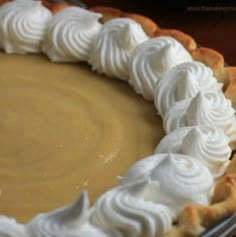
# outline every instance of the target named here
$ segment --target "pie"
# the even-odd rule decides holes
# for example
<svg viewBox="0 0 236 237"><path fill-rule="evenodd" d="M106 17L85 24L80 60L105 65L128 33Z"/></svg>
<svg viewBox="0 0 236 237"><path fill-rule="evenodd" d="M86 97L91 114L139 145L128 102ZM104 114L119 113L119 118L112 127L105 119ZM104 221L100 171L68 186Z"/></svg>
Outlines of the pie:
<svg viewBox="0 0 236 237"><path fill-rule="evenodd" d="M97 7L87 10L81 9L65 2L53 4L49 1L43 1L15 0L4 3L0 9L0 46L5 52L0 52L1 111L0 116L1 131L0 138L0 176L1 200L0 235L29 237L34 236L96 236L100 237L123 236L196 236L212 225L235 211L236 186L235 161L232 152L236 146L235 88L236 72L235 67L225 67L223 56L212 49L199 48L192 37L178 30L161 28L149 18L108 7ZM79 199L70 205L60 208L74 199L81 192ZM82 190L88 190L88 194Z"/></svg>

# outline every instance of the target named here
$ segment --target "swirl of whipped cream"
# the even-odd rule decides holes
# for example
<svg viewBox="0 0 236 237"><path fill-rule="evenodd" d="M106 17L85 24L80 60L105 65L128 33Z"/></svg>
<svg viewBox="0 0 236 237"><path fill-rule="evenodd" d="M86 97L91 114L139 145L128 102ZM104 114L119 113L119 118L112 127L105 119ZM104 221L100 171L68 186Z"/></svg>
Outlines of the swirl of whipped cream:
<svg viewBox="0 0 236 237"><path fill-rule="evenodd" d="M193 127L184 127L176 130L168 134L163 138L155 149L155 153L179 153L187 155L196 158L209 168L215 179L222 175L225 171L227 167L231 153L231 150L229 146L229 138L225 135L223 129L212 126L195 126Z"/></svg>
<svg viewBox="0 0 236 237"><path fill-rule="evenodd" d="M172 106L175 102L194 97L199 91L206 92L216 91L221 91L222 83L218 83L216 79L213 75L213 73L211 69L203 64L199 62L193 61L194 62L184 63L179 65L169 70L161 79L155 88L154 95L154 101L156 108L158 112L163 118L168 109Z"/></svg>
<svg viewBox="0 0 236 237"><path fill-rule="evenodd" d="M165 160L166 154L158 154L156 155L152 155L138 161L129 168L124 177L119 177L120 184L123 185L131 182L135 182L137 180L148 179L149 176L154 167L158 167L159 163L161 163L164 158Z"/></svg>
<svg viewBox="0 0 236 237"><path fill-rule="evenodd" d="M101 28L101 24L97 21L101 16L100 14L94 13L78 7L69 7L64 9L55 15L49 25L45 41L42 49L45 54L47 54L51 61L63 62L67 62L88 61L89 55L93 44Z"/></svg>
<svg viewBox="0 0 236 237"><path fill-rule="evenodd" d="M0 236L3 237L32 237L27 234L25 226L17 223L15 220L4 216L0 216Z"/></svg>
<svg viewBox="0 0 236 237"><path fill-rule="evenodd" d="M142 234L144 229L146 230L146 235L151 237L157 234L158 236L168 231L172 226L172 215L170 211L166 206L156 203L149 201L143 200L142 195L142 191L146 185L146 181L137 182L125 185L119 186L107 192L98 199L94 207L94 211L91 215L91 222L95 225L103 229L112 234L112 236L130 236L137 237Z"/></svg>
<svg viewBox="0 0 236 237"><path fill-rule="evenodd" d="M129 60L132 52L136 46L148 39L148 37L145 33L140 25L134 21L130 19L126 18L116 18L105 23L102 28L92 49L90 57L89 62L92 66L92 69L99 73L103 73L110 77L114 77L125 80L128 80L129 74Z"/></svg>
<svg viewBox="0 0 236 237"><path fill-rule="evenodd" d="M41 47L46 31L48 24L52 17L51 13L48 9L41 5L41 1L17 0L4 4L0 9L0 35L2 38L0 46L8 53L17 53L21 54L32 53L38 53L41 51Z"/></svg>
<svg viewBox="0 0 236 237"><path fill-rule="evenodd" d="M159 81L163 74L173 67L179 64L192 61L192 57L182 45L177 41L173 38L169 37L159 37L150 39L139 45L133 52L131 56L130 63L130 77L129 82L138 94L142 94L145 99L149 100L153 100L154 94L154 89L156 84Z"/></svg>
<svg viewBox="0 0 236 237"><path fill-rule="evenodd" d="M209 125L219 127L223 129L225 134L229 137L231 142L236 140L236 119L235 112L233 108L230 100L226 99L223 93L212 92L206 93L199 92L196 96L191 99L184 100L176 103L169 109L164 119L164 128L167 133L179 128L188 126Z"/></svg>
<svg viewBox="0 0 236 237"><path fill-rule="evenodd" d="M32 236L37 237L82 237L86 236L111 237L97 228L91 225L88 220L89 214L89 209L88 198L86 193L82 193L79 199L74 204L56 210L46 214L40 214L33 219L30 223L26 225L26 227L30 237Z"/></svg>
<svg viewBox="0 0 236 237"><path fill-rule="evenodd" d="M170 154L162 153L164 154L156 154L146 158L134 164L121 181L122 185L135 182L138 180L148 180L147 184L137 196L142 197L143 200L150 201L164 205L170 209L175 217L186 204L191 203L206 205L209 204L211 191L214 183L212 175L206 166L195 158L181 154L170 153ZM146 166L146 172L140 169L142 165ZM148 165L144 164L147 162Z"/></svg>

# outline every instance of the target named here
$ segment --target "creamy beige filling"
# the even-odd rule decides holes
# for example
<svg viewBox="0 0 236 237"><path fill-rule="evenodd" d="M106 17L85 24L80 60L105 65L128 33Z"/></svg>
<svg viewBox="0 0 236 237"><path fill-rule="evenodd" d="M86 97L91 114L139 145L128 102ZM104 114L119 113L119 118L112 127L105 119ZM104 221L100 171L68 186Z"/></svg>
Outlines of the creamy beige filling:
<svg viewBox="0 0 236 237"><path fill-rule="evenodd" d="M102 193L117 184L117 175L123 175L130 165L139 159L151 154L159 141L163 136L162 124L161 119L157 116L153 103L146 101L136 94L127 83L95 74L87 65L77 64L52 64L46 57L38 55L29 55L25 56L0 54L0 205L0 214L12 216L23 222L27 221L39 212L44 212L66 204L74 200L82 190L88 190L92 203Z"/></svg>

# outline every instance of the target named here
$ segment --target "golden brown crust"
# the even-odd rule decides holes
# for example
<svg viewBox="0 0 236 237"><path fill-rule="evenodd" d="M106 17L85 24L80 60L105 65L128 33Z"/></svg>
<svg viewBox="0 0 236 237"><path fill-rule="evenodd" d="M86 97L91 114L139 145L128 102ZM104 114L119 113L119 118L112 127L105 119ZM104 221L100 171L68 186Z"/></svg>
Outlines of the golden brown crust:
<svg viewBox="0 0 236 237"><path fill-rule="evenodd" d="M46 7L54 14L55 14L63 9L67 7L71 6L73 5L65 1L64 2L54 3L49 2L51 1L46 0L42 0L42 4Z"/></svg>
<svg viewBox="0 0 236 237"><path fill-rule="evenodd" d="M226 67L224 68L225 76L225 83L226 87L229 86L232 81L233 83L236 79L236 67ZM226 89L228 88L224 88Z"/></svg>
<svg viewBox="0 0 236 237"><path fill-rule="evenodd" d="M170 36L174 38L178 41L189 51L195 50L197 46L197 45L194 39L189 35L181 31L173 29L159 29L154 33L154 37L166 36Z"/></svg>
<svg viewBox="0 0 236 237"><path fill-rule="evenodd" d="M41 3L42 1L42 5L46 7L54 14L58 12L66 7L73 5L65 1L63 2L57 3L53 3L47 0L42 0ZM4 3L12 1L13 0L0 0L0 5L4 4Z"/></svg>
<svg viewBox="0 0 236 237"><path fill-rule="evenodd" d="M236 67L232 67L230 68L226 68L226 72L227 72L226 74L228 75L226 84L225 85L225 93L224 91L226 98L227 98L231 100L232 104L232 105L236 110Z"/></svg>
<svg viewBox="0 0 236 237"><path fill-rule="evenodd" d="M225 93L226 98L230 99L232 103L233 108L236 109L236 67L225 67L224 62L224 57L218 52L212 49L206 48L198 48L190 52L194 60L199 61L210 67L213 71L214 75L218 81L223 83L223 90ZM235 149L236 148L236 144L231 144L231 148Z"/></svg>
<svg viewBox="0 0 236 237"><path fill-rule="evenodd" d="M65 8L72 6L72 4L65 2L59 2L61 3L54 4L51 9L52 13L55 14L60 11L64 9Z"/></svg>
<svg viewBox="0 0 236 237"><path fill-rule="evenodd" d="M133 13L124 13L122 16L122 17L129 18L135 21L141 25L148 36L154 37L155 32L159 29L158 25L152 20L149 18L142 15L137 14Z"/></svg>
<svg viewBox="0 0 236 237"><path fill-rule="evenodd" d="M236 175L236 154L233 154L233 155L229 164L226 171L226 174L234 174L235 173Z"/></svg>
<svg viewBox="0 0 236 237"><path fill-rule="evenodd" d="M122 17L123 13L122 11L116 8L101 6L95 6L97 7L93 7L89 9L89 10L93 12L102 14L102 17L100 18L100 22L103 23L112 19Z"/></svg>
<svg viewBox="0 0 236 237"><path fill-rule="evenodd" d="M224 57L218 52L214 50L209 48L200 47L193 50L192 49L191 54L194 60L199 61L212 68L212 69L216 74L224 68Z"/></svg>
<svg viewBox="0 0 236 237"><path fill-rule="evenodd" d="M11 0L0 0L0 6L8 2L13 1Z"/></svg>
<svg viewBox="0 0 236 237"><path fill-rule="evenodd" d="M42 5L46 7L47 7L50 11L53 6L53 3L52 3L47 0L42 0Z"/></svg>
<svg viewBox="0 0 236 237"><path fill-rule="evenodd" d="M236 174L234 173L232 174L228 174L222 177L216 184L213 195L212 201L212 205L208 206L193 205L189 205L184 208L180 214L177 221L177 225L175 228L165 235L164 237L197 236L205 230L225 217L233 214L236 210Z"/></svg>
<svg viewBox="0 0 236 237"><path fill-rule="evenodd" d="M158 27L156 23L149 18L146 17L135 13L128 13L124 12L117 8L101 6L97 6L89 9L90 11L102 14L103 15L101 19L100 20L101 23L104 23L112 19L119 18L129 18L137 22L142 26L144 30L149 36L153 36L155 31L159 28Z"/></svg>

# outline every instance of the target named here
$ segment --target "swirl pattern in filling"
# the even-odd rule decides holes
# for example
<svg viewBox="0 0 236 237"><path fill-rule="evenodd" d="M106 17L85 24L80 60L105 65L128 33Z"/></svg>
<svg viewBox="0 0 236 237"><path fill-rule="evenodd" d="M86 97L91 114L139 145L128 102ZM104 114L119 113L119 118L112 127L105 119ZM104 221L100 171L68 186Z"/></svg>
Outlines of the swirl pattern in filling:
<svg viewBox="0 0 236 237"><path fill-rule="evenodd" d="M21 54L32 53L39 53L41 50L41 46L49 23L52 17L51 12L47 8L43 7L39 1L20 0L16 0L5 4L0 8L0 36L1 40L0 44L0 48L2 48L8 53L17 53Z"/></svg>
<svg viewBox="0 0 236 237"><path fill-rule="evenodd" d="M97 20L102 16L99 14L93 13L78 7L69 7L64 9L55 15L49 25L45 41L43 47L43 51L52 61L61 62L66 62L87 61L89 57L91 48L101 28L101 24Z"/></svg>
<svg viewBox="0 0 236 237"><path fill-rule="evenodd" d="M199 62L193 61L195 62L184 63L177 66L171 69L165 74L157 85L155 89L154 95L155 99L154 100L156 108L158 112L163 118L168 109L176 102L182 100L193 97L200 91L204 92L217 91L221 91L222 84L217 82L216 78L214 77L211 69L203 64Z"/></svg>
<svg viewBox="0 0 236 237"><path fill-rule="evenodd" d="M158 37L146 41L138 46L132 54L130 61L130 77L129 82L134 89L137 93L142 95L145 99L149 100L153 100L154 89L157 83L165 72L177 65L182 63L192 61L191 56L181 44L173 38L169 37Z"/></svg>
<svg viewBox="0 0 236 237"><path fill-rule="evenodd" d="M128 80L129 76L129 67L128 65L131 54L135 47L149 38L145 33L140 25L134 21L130 19L122 18L117 18L109 21L104 24L92 49L90 57L89 62L92 66L92 69L99 73L103 73L110 77L115 77L124 80Z"/></svg>

